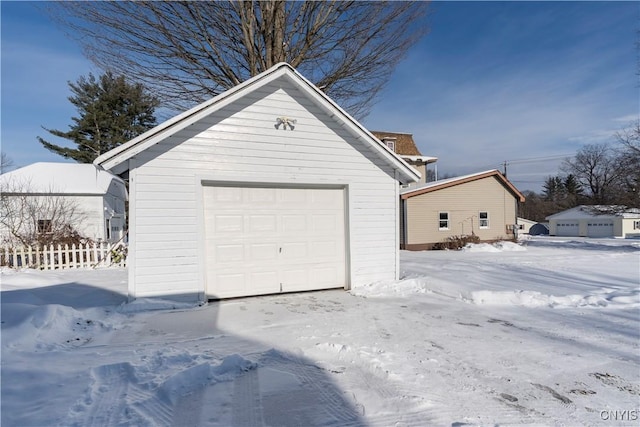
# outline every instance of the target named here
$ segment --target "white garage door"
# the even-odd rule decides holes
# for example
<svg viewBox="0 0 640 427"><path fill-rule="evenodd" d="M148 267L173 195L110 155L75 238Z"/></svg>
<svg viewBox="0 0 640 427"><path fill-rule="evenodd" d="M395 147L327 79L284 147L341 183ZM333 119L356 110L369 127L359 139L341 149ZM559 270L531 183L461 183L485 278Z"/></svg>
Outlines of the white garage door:
<svg viewBox="0 0 640 427"><path fill-rule="evenodd" d="M206 267L206 285L208 298L221 298L344 287L346 283L345 238L345 215L344 188L280 188L217 186L203 186L204 200Z"/></svg>
<svg viewBox="0 0 640 427"><path fill-rule="evenodd" d="M613 237L614 233L613 221L609 220L602 220L598 221L593 221L588 223L587 228L587 237Z"/></svg>
<svg viewBox="0 0 640 427"><path fill-rule="evenodd" d="M556 236L579 236L579 223L576 221L558 221L556 231Z"/></svg>

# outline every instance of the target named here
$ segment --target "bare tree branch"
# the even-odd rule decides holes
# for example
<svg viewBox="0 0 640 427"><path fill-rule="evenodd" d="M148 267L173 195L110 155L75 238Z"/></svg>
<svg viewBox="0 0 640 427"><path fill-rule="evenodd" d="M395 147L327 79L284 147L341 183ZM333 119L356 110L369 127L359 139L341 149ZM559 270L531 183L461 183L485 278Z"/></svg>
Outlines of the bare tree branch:
<svg viewBox="0 0 640 427"><path fill-rule="evenodd" d="M387 82L396 66L406 53L428 30L424 19L427 9L427 2L308 1L267 0L263 1L203 2L162 2L150 1L128 2L57 2L50 7L51 15L83 46L85 54L100 67L125 75L145 85L170 108L182 109L203 101L267 69L278 62L287 62L296 68L351 113L360 118L368 113L376 95Z"/></svg>
<svg viewBox="0 0 640 427"><path fill-rule="evenodd" d="M5 245L22 245L27 246L46 245L54 243L78 243L88 240L80 235L77 230L86 219L86 215L74 201L62 196L58 195L51 188L45 191L34 189L29 181L21 181L15 179L3 181L0 191L0 242Z"/></svg>

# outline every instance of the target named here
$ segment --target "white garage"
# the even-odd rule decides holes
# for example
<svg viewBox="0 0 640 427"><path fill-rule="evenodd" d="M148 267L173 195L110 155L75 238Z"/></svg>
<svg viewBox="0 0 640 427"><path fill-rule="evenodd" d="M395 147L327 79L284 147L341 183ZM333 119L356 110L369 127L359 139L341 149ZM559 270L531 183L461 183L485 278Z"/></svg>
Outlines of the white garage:
<svg viewBox="0 0 640 427"><path fill-rule="evenodd" d="M614 205L582 205L557 213L546 218L549 222L549 234L553 236L568 236L598 238L606 238L615 237L632 238L640 236L640 209Z"/></svg>
<svg viewBox="0 0 640 427"><path fill-rule="evenodd" d="M129 294L131 299L143 297L166 297L183 300L202 300L334 288L348 289L376 281L397 279L399 272L399 185L417 181L420 175L324 94L287 64L283 63L176 117L96 159L95 164L129 180L130 201Z"/></svg>

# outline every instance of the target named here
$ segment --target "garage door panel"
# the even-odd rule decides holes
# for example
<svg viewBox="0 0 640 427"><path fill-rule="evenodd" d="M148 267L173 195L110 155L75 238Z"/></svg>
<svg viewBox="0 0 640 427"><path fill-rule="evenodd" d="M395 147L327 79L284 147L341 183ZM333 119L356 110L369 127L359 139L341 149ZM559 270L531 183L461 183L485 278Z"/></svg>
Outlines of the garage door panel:
<svg viewBox="0 0 640 427"><path fill-rule="evenodd" d="M244 229L244 220L242 215L236 214L234 215L216 215L213 219L213 225L215 228L216 234L223 233L242 233Z"/></svg>
<svg viewBox="0 0 640 427"><path fill-rule="evenodd" d="M252 215L248 217L249 227L248 227L253 236L259 237L259 233L271 232L272 233L277 231L277 219L275 214L271 214L269 215Z"/></svg>
<svg viewBox="0 0 640 427"><path fill-rule="evenodd" d="M278 257L279 245L275 243L267 243L265 244L261 243L256 244L249 244L250 252L250 258L252 262L256 262L270 260L276 260Z"/></svg>
<svg viewBox="0 0 640 427"><path fill-rule="evenodd" d="M215 245L215 261L224 263L235 262L245 262L245 249L244 245L238 244L232 245Z"/></svg>
<svg viewBox="0 0 640 427"><path fill-rule="evenodd" d="M287 243L282 243L282 250L280 255L284 260L301 259L305 259L309 256L308 245L306 242L291 242Z"/></svg>
<svg viewBox="0 0 640 427"><path fill-rule="evenodd" d="M613 228L613 221L606 221L602 220L597 222L587 223L587 236L592 237L611 237L614 235Z"/></svg>
<svg viewBox="0 0 640 427"><path fill-rule="evenodd" d="M337 242L333 241L326 241L322 242L311 242L311 255L314 259L323 258L338 258L340 254L339 249L337 246Z"/></svg>
<svg viewBox="0 0 640 427"><path fill-rule="evenodd" d="M265 188L204 186L205 249L207 292L212 297L226 297L344 287L346 282L344 189L296 188Z"/></svg>
<svg viewBox="0 0 640 427"><path fill-rule="evenodd" d="M308 227L308 223L306 215L284 215L281 217L282 225L282 233L295 233L305 231Z"/></svg>
<svg viewBox="0 0 640 427"><path fill-rule="evenodd" d="M265 207L271 207L275 205L277 198L276 189L272 188L247 188L248 200L251 204L258 205Z"/></svg>
<svg viewBox="0 0 640 427"><path fill-rule="evenodd" d="M312 215L312 230L317 233L328 232L333 232L337 231L337 218L333 215L324 214L322 215Z"/></svg>
<svg viewBox="0 0 640 427"><path fill-rule="evenodd" d="M559 236L579 236L579 224L575 221L558 221L556 230L557 228L556 234Z"/></svg>

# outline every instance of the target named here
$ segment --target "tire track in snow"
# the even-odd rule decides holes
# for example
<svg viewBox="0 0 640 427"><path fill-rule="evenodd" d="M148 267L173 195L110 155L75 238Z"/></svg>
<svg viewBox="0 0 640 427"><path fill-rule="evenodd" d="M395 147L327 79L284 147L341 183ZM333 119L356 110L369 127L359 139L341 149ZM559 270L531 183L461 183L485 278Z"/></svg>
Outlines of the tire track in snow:
<svg viewBox="0 0 640 427"><path fill-rule="evenodd" d="M109 365L100 366L91 370L92 383L89 389L87 398L79 405L81 409L70 416L74 419L67 424L75 426L95 426L118 425L130 421L126 415L127 399L130 392L130 387L131 380L134 376L134 369L130 363L117 363Z"/></svg>
<svg viewBox="0 0 640 427"><path fill-rule="evenodd" d="M309 391L309 395L314 399L314 407L319 408L331 419L336 421L341 425L348 422L354 422L360 419L360 416L344 397L336 392L336 387L328 380L326 372L321 368L315 365L309 364L295 358L291 359L281 355L274 360L271 356L266 360L264 366L273 367L292 374L298 378Z"/></svg>
<svg viewBox="0 0 640 427"><path fill-rule="evenodd" d="M232 426L260 426L264 425L260 393L258 373L257 369L252 369L235 379L233 390Z"/></svg>

